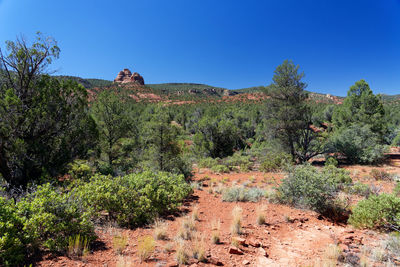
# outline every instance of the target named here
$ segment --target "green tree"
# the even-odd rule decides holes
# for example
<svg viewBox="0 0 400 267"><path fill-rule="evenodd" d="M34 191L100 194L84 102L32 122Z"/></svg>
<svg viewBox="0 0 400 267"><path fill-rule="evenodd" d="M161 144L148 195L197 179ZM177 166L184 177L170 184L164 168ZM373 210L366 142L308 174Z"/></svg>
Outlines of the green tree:
<svg viewBox="0 0 400 267"><path fill-rule="evenodd" d="M178 143L178 139L181 131L181 126L171 122L169 117L164 108L159 107L155 111L150 121L145 124L142 130L142 144L145 148L144 157L147 161L147 167L157 171L165 171L179 174L183 174L188 178L191 174L191 169L187 161L183 160L183 152L181 147Z"/></svg>
<svg viewBox="0 0 400 267"><path fill-rule="evenodd" d="M52 38L45 38L39 34L36 40L30 47L24 39L19 39L15 42L7 41L7 52L0 51L0 161L0 173L10 186L26 186L28 182L36 180L46 175L54 176L62 172L67 164L74 158L85 156L88 149L96 139L95 123L87 113L87 92L82 86L70 81L60 81L43 74L52 60L58 57L59 49Z"/></svg>
<svg viewBox="0 0 400 267"><path fill-rule="evenodd" d="M342 105L335 109L333 115L333 122L336 129L346 128L355 123L363 125L369 125L372 132L377 133L382 139L387 130L387 126L384 118L385 112L381 97L378 95L374 95L368 84L365 80L360 80L350 87L347 96Z"/></svg>
<svg viewBox="0 0 400 267"><path fill-rule="evenodd" d="M299 73L299 66L294 65L292 61L285 60L282 64L277 67L274 73L273 82L270 86L266 87L265 92L268 96L267 103L267 111L266 115L270 126L273 133L281 142L287 148L293 159L302 162L306 161L316 155L321 153L322 149L322 140L317 140L321 137L310 128L312 120L312 111L306 101L308 96L304 89L308 86L301 80L304 76L303 72Z"/></svg>
<svg viewBox="0 0 400 267"><path fill-rule="evenodd" d="M122 93L118 93L111 90L105 90L99 94L93 104L92 108L92 112L99 129L100 144L101 151L107 155L108 163L109 167L113 170L115 161L123 151L122 151L120 146L126 143L128 141L121 138L127 137L133 140L133 148L136 143L136 133L132 116L132 111L133 104L130 98Z"/></svg>

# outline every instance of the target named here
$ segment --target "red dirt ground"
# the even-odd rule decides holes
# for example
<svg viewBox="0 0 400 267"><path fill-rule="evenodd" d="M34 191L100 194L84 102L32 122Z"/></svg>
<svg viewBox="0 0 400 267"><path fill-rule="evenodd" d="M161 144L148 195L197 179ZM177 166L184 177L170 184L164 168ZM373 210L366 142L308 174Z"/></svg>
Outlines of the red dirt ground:
<svg viewBox="0 0 400 267"><path fill-rule="evenodd" d="M336 244L350 256L354 254L362 259L364 247L375 248L380 241L382 235L373 231L357 230L348 225L334 223L311 211L297 209L284 205L272 204L265 200L257 203L245 202L233 203L221 201L221 195L211 192L210 188L218 184L227 186L233 183L241 183L248 181L254 186L270 188L278 183L283 176L283 173L270 173L254 172L244 173L214 174L204 169L195 171L195 181L205 180L201 190L195 190L193 196L182 207L180 216L171 216L165 220L168 225L168 241L156 241L155 251L147 262L140 262L137 252L138 248L138 238L147 235L152 235L154 230L150 227L131 230L106 227L96 229L100 241L104 244L98 248L93 248L90 254L80 259L72 259L64 256L56 257L45 257L37 266L178 266L175 260L175 251L165 252L165 246L169 243L174 247L174 240L185 214L191 214L194 207L198 207L199 219L196 223L196 231L204 236L205 251L208 258L208 263L199 262L190 257L189 266L214 266L218 261L225 266L336 266L336 262L330 265L325 263L330 261L328 248L330 244ZM230 229L232 219L231 210L238 205L243 209L242 224L244 232L241 236L245 241L245 246L239 246L244 255L229 254L232 240ZM345 166L351 173L352 179L381 187L381 191L390 192L393 187L393 182L376 181L368 176L370 171L376 167L364 166ZM113 246L113 237L117 231L128 238L127 244L120 256ZM220 244L213 244L210 240L212 230L211 223L220 219ZM264 204L266 223L260 226L256 222L256 210ZM395 161L388 165L378 167L391 173L400 173L399 161ZM186 241L185 247L191 252L193 246L193 242ZM254 247L250 243L258 243L263 249ZM376 262L368 266L383 266ZM337 266L345 266L342 262Z"/></svg>

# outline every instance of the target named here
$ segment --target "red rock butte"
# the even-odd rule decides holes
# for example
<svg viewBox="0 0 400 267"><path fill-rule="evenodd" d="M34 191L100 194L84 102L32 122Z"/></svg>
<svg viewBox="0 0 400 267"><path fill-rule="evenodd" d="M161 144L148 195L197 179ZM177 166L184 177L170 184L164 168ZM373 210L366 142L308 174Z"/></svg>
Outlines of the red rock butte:
<svg viewBox="0 0 400 267"><path fill-rule="evenodd" d="M144 85L144 80L142 76L139 73L135 72L134 71L133 75L129 69L125 69L122 71L120 71L114 81L114 82L121 83L135 83L140 85Z"/></svg>

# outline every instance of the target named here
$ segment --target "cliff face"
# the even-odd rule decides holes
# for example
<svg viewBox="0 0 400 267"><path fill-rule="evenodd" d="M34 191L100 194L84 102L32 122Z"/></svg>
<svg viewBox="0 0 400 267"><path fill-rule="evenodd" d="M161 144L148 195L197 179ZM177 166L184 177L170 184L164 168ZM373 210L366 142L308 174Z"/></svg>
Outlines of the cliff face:
<svg viewBox="0 0 400 267"><path fill-rule="evenodd" d="M140 85L144 85L144 80L142 76L139 73L135 72L134 71L133 75L129 69L125 69L122 71L120 71L114 81L114 82L121 83L135 83Z"/></svg>

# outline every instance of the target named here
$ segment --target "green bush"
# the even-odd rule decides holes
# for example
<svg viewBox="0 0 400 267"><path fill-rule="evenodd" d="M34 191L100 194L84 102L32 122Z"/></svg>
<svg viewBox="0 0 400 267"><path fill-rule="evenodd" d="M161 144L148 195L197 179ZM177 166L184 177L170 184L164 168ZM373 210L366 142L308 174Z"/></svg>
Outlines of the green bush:
<svg viewBox="0 0 400 267"><path fill-rule="evenodd" d="M388 224L396 226L400 225L399 218L400 220L400 199L394 195L385 193L380 195L371 195L368 199L362 200L353 208L352 213L349 219L349 223L358 228L382 228Z"/></svg>
<svg viewBox="0 0 400 267"><path fill-rule="evenodd" d="M250 188L247 188L243 186L233 186L235 187L228 188L224 190L222 196L222 200L228 202L238 202L236 201L245 202L258 202L265 194L265 190L263 190L259 188L254 187Z"/></svg>
<svg viewBox="0 0 400 267"><path fill-rule="evenodd" d="M2 197L0 197L0 266L16 266L22 263L26 256L28 239L23 229L24 224L22 218L18 216L16 212L16 208L13 202L9 201Z"/></svg>
<svg viewBox="0 0 400 267"><path fill-rule="evenodd" d="M68 240L70 236L79 235L87 238L91 241L95 238L94 227L90 219L90 215L86 210L82 208L82 203L75 195L70 192L65 192L53 187L49 184L40 185L34 192L28 194L17 203L17 214L24 220L24 230L28 235L31 240L35 240L32 245L35 247L43 247L52 251L65 251L68 246Z"/></svg>
<svg viewBox="0 0 400 267"><path fill-rule="evenodd" d="M400 197L400 182L397 182L395 188L393 190L393 194L399 197Z"/></svg>
<svg viewBox="0 0 400 267"><path fill-rule="evenodd" d="M219 159L217 158L213 159L215 158L208 157L206 158L200 159L199 163L199 167L202 168L211 168L218 164Z"/></svg>
<svg viewBox="0 0 400 267"><path fill-rule="evenodd" d="M190 186L185 180L184 175L178 175L162 172L155 172L145 171L145 172L117 177L95 175L90 182L81 185L75 190L82 200L85 206L92 209L97 216L100 212L107 212L110 218L116 221L119 225L131 227L142 225L151 221L156 217L175 210L189 194L192 190Z"/></svg>
<svg viewBox="0 0 400 267"><path fill-rule="evenodd" d="M364 184L360 182L356 182L352 185L350 185L346 186L344 191L347 193L354 194L362 196L367 197L372 193L370 187L366 184Z"/></svg>
<svg viewBox="0 0 400 267"><path fill-rule="evenodd" d="M384 154L387 150L387 146L381 144L380 138L376 133L372 132L368 125L353 125L338 132L333 135L330 141L330 145L333 152L338 152L346 156L347 161L351 163L374 164L382 162L385 158L385 154Z"/></svg>
<svg viewBox="0 0 400 267"><path fill-rule="evenodd" d="M328 157L325 162L325 166L329 166L331 165L335 167L339 166L338 165L338 162L336 158L332 157Z"/></svg>
<svg viewBox="0 0 400 267"><path fill-rule="evenodd" d="M289 172L288 176L283 179L281 184L277 189L277 195L281 203L285 203L291 205L302 208L308 208L328 216L340 216L340 213L344 212L344 208L339 203L335 201L337 195L338 189L341 185L340 180L333 175L331 175L337 171L325 170L321 172L316 168L308 165L301 165L296 167Z"/></svg>
<svg viewBox="0 0 400 267"><path fill-rule="evenodd" d="M87 180L92 176L94 171L93 170L86 161L82 160L75 160L72 164L71 162L68 166L69 168L68 174L74 179L80 179Z"/></svg>
<svg viewBox="0 0 400 267"><path fill-rule="evenodd" d="M212 167L211 170L212 172L217 173L229 173L230 169L226 166L224 165L216 165Z"/></svg>
<svg viewBox="0 0 400 267"><path fill-rule="evenodd" d="M229 169L233 170L234 168L239 166L241 171L247 171L251 168L252 164L252 163L250 160L250 156L240 155L240 153L236 153L230 157L225 158L223 161L223 162Z"/></svg>
<svg viewBox="0 0 400 267"><path fill-rule="evenodd" d="M349 170L338 168L332 165L328 165L323 168L322 173L322 174L325 178L325 179L334 184L338 185L351 183L352 181Z"/></svg>
<svg viewBox="0 0 400 267"><path fill-rule="evenodd" d="M266 155L265 159L261 162L260 167L260 171L269 172L277 171L281 169L286 164L290 163L291 161L290 155L289 155L285 153L270 153Z"/></svg>

